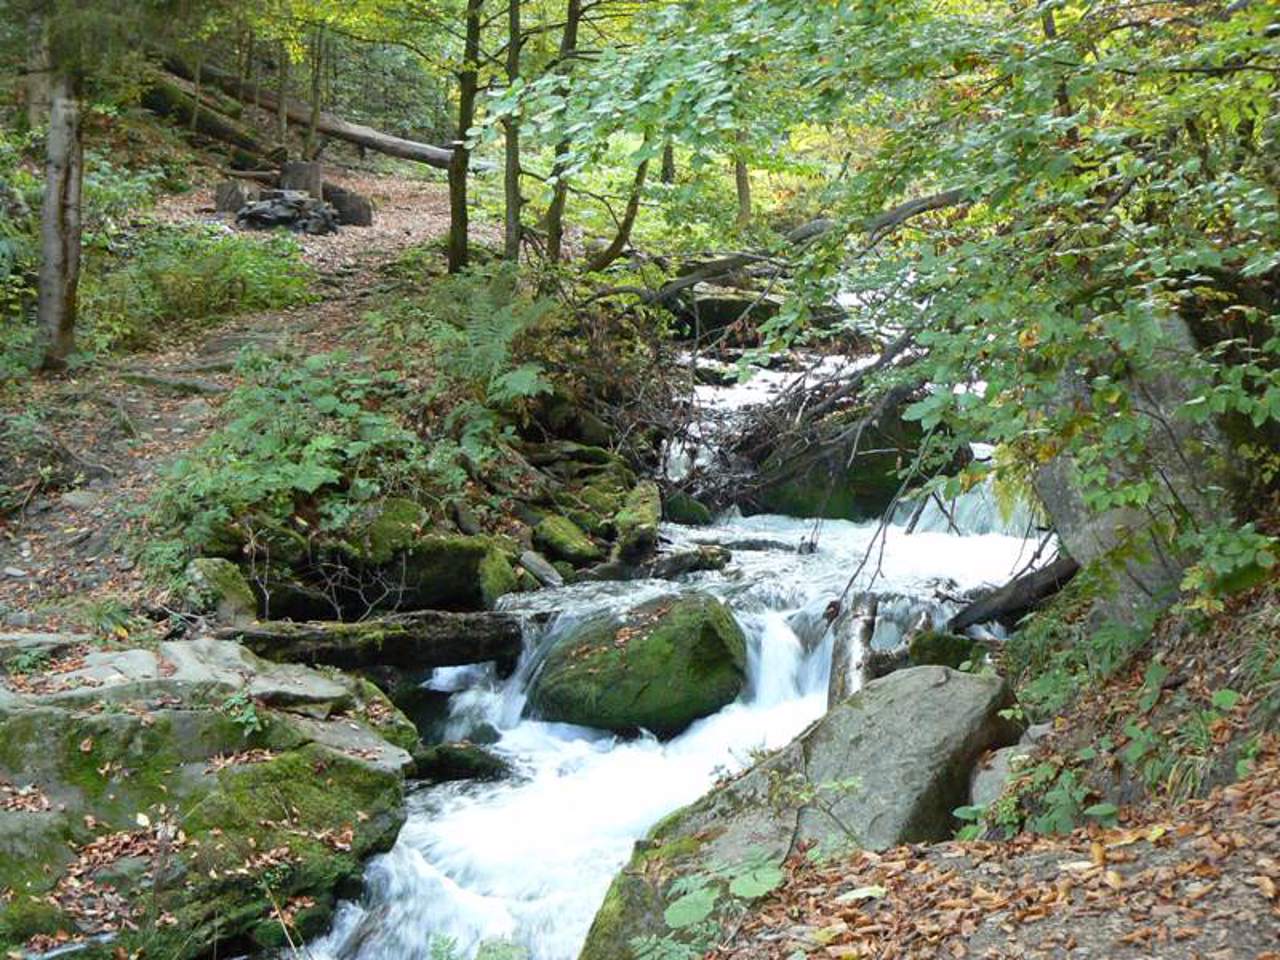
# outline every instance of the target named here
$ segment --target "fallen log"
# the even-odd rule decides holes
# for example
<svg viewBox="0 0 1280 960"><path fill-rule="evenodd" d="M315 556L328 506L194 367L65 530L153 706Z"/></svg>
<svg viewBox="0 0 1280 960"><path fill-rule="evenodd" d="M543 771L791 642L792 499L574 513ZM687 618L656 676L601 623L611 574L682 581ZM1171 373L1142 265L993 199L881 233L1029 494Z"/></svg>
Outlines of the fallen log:
<svg viewBox="0 0 1280 960"><path fill-rule="evenodd" d="M173 118L184 124L190 124L195 117L195 128L198 133L228 145L232 149L231 164L243 167L260 167L267 163L277 163L284 159L284 149L265 144L247 128L199 101L178 83L158 73L152 75L141 97L141 104L147 109L159 115Z"/></svg>
<svg viewBox="0 0 1280 960"><path fill-rule="evenodd" d="M350 122L326 112L320 112L317 119L316 129L319 133L345 140L388 155L420 162L442 169L449 169L452 153L449 149L406 139L383 133L365 125ZM269 112L279 111L280 103L274 94L265 90L255 90L253 85L231 74L205 64L201 71L202 82L216 86L229 95L246 102L252 101L256 95L260 106ZM286 98L283 109L289 122L303 126L309 126L313 117L310 104ZM194 71L179 59L170 57L165 62L166 69L184 79L194 78Z"/></svg>
<svg viewBox="0 0 1280 960"><path fill-rule="evenodd" d="M960 633L972 626L985 622L998 621L1010 627L1064 587L1079 571L1079 564L1069 556L1060 555L1057 559L1043 567L1020 576L966 606L947 622L947 633Z"/></svg>
<svg viewBox="0 0 1280 960"><path fill-rule="evenodd" d="M217 638L238 641L263 658L274 661L326 665L349 669L388 666L423 671L436 667L495 661L515 662L522 649L522 623L517 616L501 612L459 613L440 611L419 611L353 623L317 621L302 622L268 621L245 627L230 627L216 632Z"/></svg>

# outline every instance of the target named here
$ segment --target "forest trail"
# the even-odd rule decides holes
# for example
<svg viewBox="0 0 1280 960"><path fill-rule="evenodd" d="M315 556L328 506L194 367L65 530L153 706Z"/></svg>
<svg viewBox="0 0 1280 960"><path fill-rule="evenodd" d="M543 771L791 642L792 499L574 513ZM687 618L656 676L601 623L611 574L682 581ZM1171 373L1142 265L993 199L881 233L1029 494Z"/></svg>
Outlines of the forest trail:
<svg viewBox="0 0 1280 960"><path fill-rule="evenodd" d="M33 383L27 410L41 408L49 412L47 441L76 479L68 488L46 495L38 479L33 480L24 511L0 522L0 628L62 629L94 624L110 612L92 609L97 604L138 606L155 605L154 593L124 549L121 535L141 518L146 499L166 467L203 441L214 428L221 399L237 385L236 358L246 349L299 357L361 347L359 321L382 280L382 271L406 251L447 235L449 222L447 187L440 183L333 169L329 178L374 200L376 222L369 228L345 227L332 236L298 236L304 260L316 270L315 301L279 310L243 314L201 330L168 349L94 365L64 379ZM159 221L175 224L226 223L229 218L214 216L211 187L164 198L154 212ZM479 223L474 230L477 239L494 239L494 229Z"/></svg>

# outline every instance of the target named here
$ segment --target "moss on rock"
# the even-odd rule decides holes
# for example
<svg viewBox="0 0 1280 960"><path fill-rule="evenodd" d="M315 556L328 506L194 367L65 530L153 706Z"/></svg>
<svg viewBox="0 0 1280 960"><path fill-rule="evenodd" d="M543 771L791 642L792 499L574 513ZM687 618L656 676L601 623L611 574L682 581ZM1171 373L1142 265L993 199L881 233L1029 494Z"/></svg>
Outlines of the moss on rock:
<svg viewBox="0 0 1280 960"><path fill-rule="evenodd" d="M615 559L628 563L635 563L643 559L656 549L658 540L658 527L661 517L661 495L655 482L646 481L636 485L628 494L623 507L615 517L617 540L614 550Z"/></svg>
<svg viewBox="0 0 1280 960"><path fill-rule="evenodd" d="M709 525L712 521L711 511L702 503L683 491L676 491L669 496L664 504L666 518L674 523L689 525Z"/></svg>
<svg viewBox="0 0 1280 960"><path fill-rule="evenodd" d="M380 504L375 514L359 532L358 552L362 560L373 565L382 565L388 563L401 551L409 549L420 536L427 519L426 511L416 502L403 498L389 498Z"/></svg>
<svg viewBox="0 0 1280 960"><path fill-rule="evenodd" d="M745 679L745 637L726 606L711 597L692 596L679 599L663 598L639 606L620 620L608 616L587 622L565 636L551 652L532 689L529 702L531 710L542 718L623 732L645 729L664 737L675 736L695 720L716 712L739 696Z"/></svg>
<svg viewBox="0 0 1280 960"><path fill-rule="evenodd" d="M543 518L534 529L534 542L541 549L554 558L577 564L587 564L602 558L602 551L575 523L566 517L557 515L550 515Z"/></svg>
<svg viewBox="0 0 1280 960"><path fill-rule="evenodd" d="M975 644L972 639L934 630L922 630L911 639L908 648L908 654L912 663L917 666L937 665L950 667L956 669L973 657Z"/></svg>
<svg viewBox="0 0 1280 960"><path fill-rule="evenodd" d="M239 567L230 560L218 557L200 557L192 560L187 567L187 579L191 585L189 601L196 609L213 611L219 620L232 624L248 623L256 618L258 611L257 599Z"/></svg>
<svg viewBox="0 0 1280 960"><path fill-rule="evenodd" d="M491 607L499 596L516 588L516 581L500 541L488 536L433 535L418 538L410 549L402 553L397 565L397 574L402 576L404 591L400 606L407 607L471 610Z"/></svg>

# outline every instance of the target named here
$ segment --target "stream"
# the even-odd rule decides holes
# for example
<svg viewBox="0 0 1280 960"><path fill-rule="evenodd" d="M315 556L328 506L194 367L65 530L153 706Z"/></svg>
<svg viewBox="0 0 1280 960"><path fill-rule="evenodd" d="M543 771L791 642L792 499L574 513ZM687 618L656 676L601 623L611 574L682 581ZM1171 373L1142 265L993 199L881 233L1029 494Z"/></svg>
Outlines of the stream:
<svg viewBox="0 0 1280 960"><path fill-rule="evenodd" d="M1028 562L1035 547L1023 516L1002 525L989 493L980 488L966 495L947 512L926 510L909 536L899 517L873 545L881 524L823 520L815 550L800 549L815 536L815 521L778 516L723 516L711 527L662 526L669 544L723 543L734 555L726 570L687 575L680 580L585 583L504 598L506 610L553 613L551 620L526 627L524 653L514 675L501 682L485 667L438 669L427 683L450 693L448 738L463 738L487 723L499 732L492 749L513 764L519 775L497 783L460 782L419 788L409 798L409 816L393 849L368 864L363 901L342 903L329 934L307 946L309 960L438 960L448 943L458 958L472 958L486 942L515 943L533 960L575 960L612 878L629 857L634 843L665 815L703 795L720 778L748 766L759 751L783 746L825 711L833 639L822 613L841 594L870 547L875 547L853 590L871 589L880 599L873 648L890 649L925 615L939 625L959 607L951 598L986 584L1001 584ZM581 727L523 718L527 688L545 653L576 621L682 591L708 592L728 603L748 639L748 683L740 699L664 744L650 737L626 739Z"/></svg>

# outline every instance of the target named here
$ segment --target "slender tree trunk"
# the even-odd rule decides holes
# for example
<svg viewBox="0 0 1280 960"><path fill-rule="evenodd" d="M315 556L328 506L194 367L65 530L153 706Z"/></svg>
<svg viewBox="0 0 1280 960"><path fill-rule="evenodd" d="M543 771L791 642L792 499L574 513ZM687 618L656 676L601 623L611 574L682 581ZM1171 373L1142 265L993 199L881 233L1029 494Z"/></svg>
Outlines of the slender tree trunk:
<svg viewBox="0 0 1280 960"><path fill-rule="evenodd" d="M50 79L51 104L47 145L46 184L41 223L41 262L39 271L38 318L44 338L43 369L63 370L74 347L77 294L81 255L81 205L83 158L79 105L73 79L60 71Z"/></svg>
<svg viewBox="0 0 1280 960"><path fill-rule="evenodd" d="M288 128L288 113L287 108L289 73L290 64L288 48L282 40L279 46L279 53L276 128L277 138L282 146L286 145Z"/></svg>
<svg viewBox="0 0 1280 960"><path fill-rule="evenodd" d="M623 253L629 243L632 230L639 211L643 188L646 178L649 161L645 159L637 169L625 211L614 238L610 245L589 262L587 271L596 271L603 270Z"/></svg>
<svg viewBox="0 0 1280 960"><path fill-rule="evenodd" d="M734 161L734 174L738 205L737 226L741 228L748 225L752 216L752 202L749 169L745 159L739 152ZM740 151L745 144L746 137L744 133L740 131L736 138Z"/></svg>
<svg viewBox="0 0 1280 960"><path fill-rule="evenodd" d="M38 129L49 120L51 107L51 62L47 19L41 13L33 13L28 20L28 52L25 79L26 109L29 129Z"/></svg>
<svg viewBox="0 0 1280 960"><path fill-rule="evenodd" d="M674 148L673 144L668 140L663 148L661 162L661 182L668 185L674 184L676 177L676 172Z"/></svg>
<svg viewBox="0 0 1280 960"><path fill-rule="evenodd" d="M311 46L311 89L310 115L305 137L303 155L305 159L313 159L316 153L317 131L321 110L321 91L323 63L323 33L318 27L313 34Z"/></svg>
<svg viewBox="0 0 1280 960"><path fill-rule="evenodd" d="M448 247L448 268L450 273L458 273L467 266L469 258L468 236L467 179L470 152L466 145L467 132L474 125L475 107L478 84L478 67L481 24L480 14L483 0L467 0L463 65L458 74L459 89L458 138L454 145L449 172L451 226Z"/></svg>
<svg viewBox="0 0 1280 960"><path fill-rule="evenodd" d="M518 261L522 228L521 217L523 200L520 187L521 162L520 157L520 122L518 117L512 116L505 121L505 167L504 172L505 220L504 254L507 260ZM508 44L506 62L507 81L509 85L514 84L519 77L522 38L521 33L521 0L508 0Z"/></svg>
<svg viewBox="0 0 1280 960"><path fill-rule="evenodd" d="M196 58L193 100L193 107L189 123L189 131L194 134L198 128L200 117L200 101L202 85L203 56Z"/></svg>
<svg viewBox="0 0 1280 960"><path fill-rule="evenodd" d="M555 179L552 199L546 215L547 241L546 250L548 259L554 264L561 259L563 242L563 218L568 192L568 184L562 181L570 145L567 141L562 141L556 145L552 174ZM565 23L559 53L559 68L562 73L568 73L571 60L577 49L579 27L582 15L582 0L568 0Z"/></svg>

